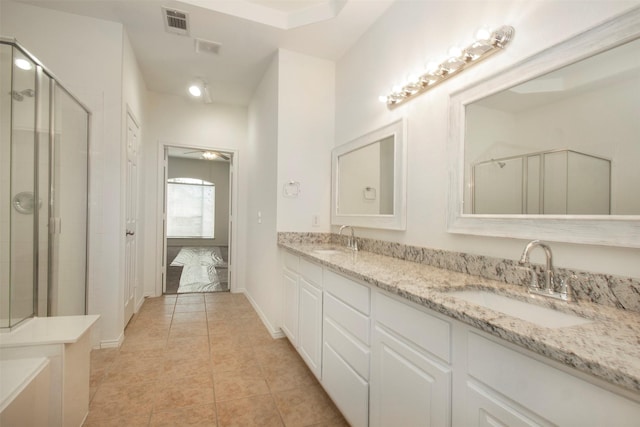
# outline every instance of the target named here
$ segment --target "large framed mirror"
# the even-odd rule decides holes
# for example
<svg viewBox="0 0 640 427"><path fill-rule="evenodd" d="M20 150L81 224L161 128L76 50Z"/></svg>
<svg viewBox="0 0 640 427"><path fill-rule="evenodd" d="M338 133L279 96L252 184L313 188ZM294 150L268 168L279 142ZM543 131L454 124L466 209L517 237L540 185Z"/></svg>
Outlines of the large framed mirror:
<svg viewBox="0 0 640 427"><path fill-rule="evenodd" d="M404 120L399 120L335 148L332 152L332 205L331 224L336 225L347 225L363 227L402 230L406 229L406 163L405 124Z"/></svg>
<svg viewBox="0 0 640 427"><path fill-rule="evenodd" d="M449 193L448 232L630 247L640 247L640 7L624 14L540 53L499 74L451 96L450 147L451 179Z"/></svg>

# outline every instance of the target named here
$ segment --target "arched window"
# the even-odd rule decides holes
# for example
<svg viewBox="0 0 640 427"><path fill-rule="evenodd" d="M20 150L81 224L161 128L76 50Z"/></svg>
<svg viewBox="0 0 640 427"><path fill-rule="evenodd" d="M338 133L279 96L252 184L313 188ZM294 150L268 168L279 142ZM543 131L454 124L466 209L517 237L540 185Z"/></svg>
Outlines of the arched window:
<svg viewBox="0 0 640 427"><path fill-rule="evenodd" d="M172 178L167 181L167 238L214 238L215 218L215 184L200 179L188 178Z"/></svg>

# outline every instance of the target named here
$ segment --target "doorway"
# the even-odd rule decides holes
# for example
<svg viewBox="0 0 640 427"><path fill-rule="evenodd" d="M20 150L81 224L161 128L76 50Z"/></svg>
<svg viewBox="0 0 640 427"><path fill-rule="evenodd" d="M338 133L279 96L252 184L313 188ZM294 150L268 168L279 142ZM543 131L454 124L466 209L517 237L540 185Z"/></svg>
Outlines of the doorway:
<svg viewBox="0 0 640 427"><path fill-rule="evenodd" d="M233 215L232 202L234 153L229 151L188 147L164 146L164 173L163 181L164 189L163 214L163 267L162 294L176 294L230 291L233 285L233 269L231 264L233 249L232 239Z"/></svg>

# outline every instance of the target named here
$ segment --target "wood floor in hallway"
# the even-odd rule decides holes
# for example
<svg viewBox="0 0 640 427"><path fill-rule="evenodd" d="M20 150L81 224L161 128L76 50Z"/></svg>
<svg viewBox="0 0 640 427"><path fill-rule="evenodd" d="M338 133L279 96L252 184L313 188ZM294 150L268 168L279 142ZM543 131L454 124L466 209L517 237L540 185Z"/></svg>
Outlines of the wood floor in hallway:
<svg viewBox="0 0 640 427"><path fill-rule="evenodd" d="M244 294L214 293L173 295L147 299L125 330L125 340L119 349L93 350L91 354L91 393L90 410L85 426L309 426L349 426L295 350L286 339L272 339Z"/></svg>

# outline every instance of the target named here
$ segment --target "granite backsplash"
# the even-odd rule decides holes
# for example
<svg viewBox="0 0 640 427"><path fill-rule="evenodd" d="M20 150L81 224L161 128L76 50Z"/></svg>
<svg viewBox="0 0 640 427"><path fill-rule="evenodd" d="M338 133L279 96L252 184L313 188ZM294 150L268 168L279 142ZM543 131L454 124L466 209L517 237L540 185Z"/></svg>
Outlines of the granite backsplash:
<svg viewBox="0 0 640 427"><path fill-rule="evenodd" d="M357 237L358 246L361 250L458 272L516 285L522 285L531 281L530 270L520 265L518 261L464 253L413 246L393 242ZM574 275L578 278L571 283L575 299L579 301L586 301L636 312L640 312L640 279L556 267L555 271L558 277L564 278ZM346 245L347 236L330 233L280 232L277 240L282 243L335 244ZM540 281L543 281L543 266L534 264L532 266Z"/></svg>

